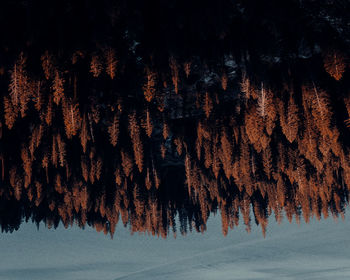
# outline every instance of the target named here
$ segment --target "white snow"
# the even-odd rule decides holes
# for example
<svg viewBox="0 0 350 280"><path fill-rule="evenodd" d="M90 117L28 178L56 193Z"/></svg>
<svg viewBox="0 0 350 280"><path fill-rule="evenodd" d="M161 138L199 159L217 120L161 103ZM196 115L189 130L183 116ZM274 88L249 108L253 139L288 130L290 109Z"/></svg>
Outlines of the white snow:
<svg viewBox="0 0 350 280"><path fill-rule="evenodd" d="M186 236L170 237L165 240L147 235L131 234L127 229L119 227L113 240L109 237L90 228L82 230L76 227L69 229L59 228L55 230L49 230L43 227L38 231L33 224L23 224L19 231L11 234L1 234L0 243L0 280L10 280L19 279L23 280L58 279L72 280L137 279L167 280L178 279L198 279L202 280L217 279L327 279L350 279L350 224L348 220L336 222L332 219L313 221L309 224L289 224L286 220L279 226L271 218L265 240L262 236L260 228L253 226L250 234L246 233L243 225L229 232L227 237L222 236L220 216L209 218L207 231L203 234L193 233Z"/></svg>

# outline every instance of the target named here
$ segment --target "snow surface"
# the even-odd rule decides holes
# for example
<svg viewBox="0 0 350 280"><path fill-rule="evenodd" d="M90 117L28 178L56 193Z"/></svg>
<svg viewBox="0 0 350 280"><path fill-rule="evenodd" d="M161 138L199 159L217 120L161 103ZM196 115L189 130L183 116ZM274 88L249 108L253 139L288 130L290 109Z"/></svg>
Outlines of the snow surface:
<svg viewBox="0 0 350 280"><path fill-rule="evenodd" d="M194 233L174 239L172 236L165 240L152 236L136 234L130 235L128 229L118 227L113 241L109 237L90 228L83 230L76 227L69 229L59 228L53 231L42 227L38 232L34 224L23 224L19 231L11 234L4 233L0 235L0 280L37 280L44 279L85 280L150 279L154 280L193 279L207 280L212 279L333 279L350 279L350 224L348 220L336 222L331 218L320 221L313 221L307 225L303 223L299 226L294 223L289 224L286 220L279 226L270 218L266 239L262 236L260 228L253 226L250 234L246 233L243 225L229 232L227 237L222 236L220 216L209 218L208 229L204 234Z"/></svg>

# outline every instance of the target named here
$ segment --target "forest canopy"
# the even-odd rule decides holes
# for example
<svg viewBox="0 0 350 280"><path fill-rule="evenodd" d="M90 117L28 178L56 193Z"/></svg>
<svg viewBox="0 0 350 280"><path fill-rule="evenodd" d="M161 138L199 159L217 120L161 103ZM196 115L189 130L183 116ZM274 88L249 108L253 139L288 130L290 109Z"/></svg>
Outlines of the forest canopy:
<svg viewBox="0 0 350 280"><path fill-rule="evenodd" d="M252 214L265 235L269 215L273 214L279 223L283 218L309 221L313 217L343 216L349 199L350 177L349 130L350 122L349 52L350 48L349 3L345 1L266 1L202 1L200 5L186 1L169 2L165 1L0 1L0 26L2 37L0 44L0 164L1 168L0 201L0 222L3 232L18 229L23 219L56 227L61 222L67 227L75 222L82 227L89 225L112 235L119 220L133 232L146 232L166 237L170 231L185 233L190 230L204 231L210 215L221 212L223 234L239 224L240 216L249 232Z"/></svg>

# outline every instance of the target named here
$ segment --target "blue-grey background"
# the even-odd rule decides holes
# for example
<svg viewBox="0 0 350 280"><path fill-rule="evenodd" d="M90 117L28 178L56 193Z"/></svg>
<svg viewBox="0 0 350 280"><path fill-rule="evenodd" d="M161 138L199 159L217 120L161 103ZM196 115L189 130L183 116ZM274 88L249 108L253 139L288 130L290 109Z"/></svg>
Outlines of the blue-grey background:
<svg viewBox="0 0 350 280"><path fill-rule="evenodd" d="M23 224L18 232L0 234L0 280L19 280L62 279L66 280L140 279L146 280L198 279L202 280L213 279L312 279L350 279L350 224L348 220L335 222L332 218L320 221L312 220L310 224L302 223L298 225L284 220L281 225L277 225L274 218L270 218L266 237L264 240L259 227L253 226L250 234L246 233L244 225L234 229L225 238L221 232L221 223L220 216L214 216L209 219L207 232L203 233L190 233L186 236L178 236L175 240L171 235L167 240L142 234L130 235L129 230L119 226L113 239L90 228L82 230L75 226L66 230L62 225L57 229L46 229L43 225L38 232L34 224Z"/></svg>

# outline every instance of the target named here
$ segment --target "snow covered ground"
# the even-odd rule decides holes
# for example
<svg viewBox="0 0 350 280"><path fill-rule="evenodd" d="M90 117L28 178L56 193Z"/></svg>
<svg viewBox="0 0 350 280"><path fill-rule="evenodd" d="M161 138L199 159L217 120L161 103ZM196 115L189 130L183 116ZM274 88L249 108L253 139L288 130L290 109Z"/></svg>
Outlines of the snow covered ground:
<svg viewBox="0 0 350 280"><path fill-rule="evenodd" d="M207 280L212 279L333 279L350 279L350 220L335 222L332 218L299 225L285 221L279 226L271 218L265 240L262 236L260 228L252 227L252 232L247 235L243 225L230 232L227 237L222 236L220 216L209 219L208 229L204 234L194 233L186 236L170 237L165 240L147 235L131 234L127 229L119 227L113 240L101 233L89 228L83 231L76 227L67 230L62 227L55 230L49 230L43 227L38 231L33 224L23 224L18 232L0 235L0 280L37 280L44 279L85 280L150 279L154 280L193 279Z"/></svg>

